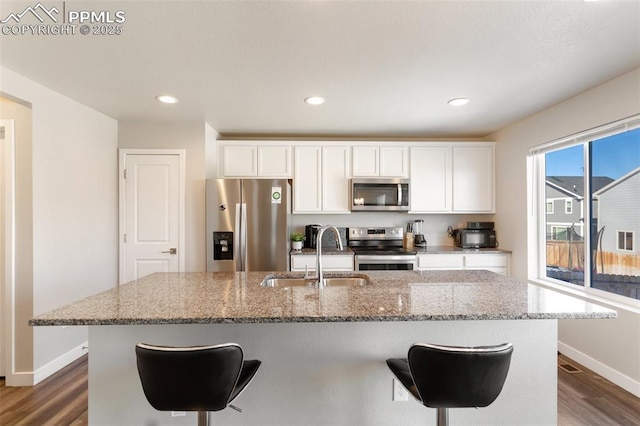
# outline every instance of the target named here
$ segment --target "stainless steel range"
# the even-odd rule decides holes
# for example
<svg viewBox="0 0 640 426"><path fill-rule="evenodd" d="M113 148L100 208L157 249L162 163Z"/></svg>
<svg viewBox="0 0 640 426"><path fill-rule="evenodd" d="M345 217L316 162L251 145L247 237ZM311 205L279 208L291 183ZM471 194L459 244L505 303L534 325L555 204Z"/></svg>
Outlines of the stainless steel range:
<svg viewBox="0 0 640 426"><path fill-rule="evenodd" d="M386 228L369 228L358 227L354 228L349 228L349 246L355 251L355 269L360 271L373 270L413 270L417 268L417 260L416 251L408 250L403 250L403 240L404 232L402 227Z"/></svg>

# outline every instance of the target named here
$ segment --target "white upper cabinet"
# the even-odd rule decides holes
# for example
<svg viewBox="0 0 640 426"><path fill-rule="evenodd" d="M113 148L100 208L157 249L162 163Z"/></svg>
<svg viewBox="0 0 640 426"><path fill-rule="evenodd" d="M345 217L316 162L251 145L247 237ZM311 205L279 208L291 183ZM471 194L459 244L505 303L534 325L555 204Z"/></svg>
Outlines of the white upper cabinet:
<svg viewBox="0 0 640 426"><path fill-rule="evenodd" d="M263 143L258 144L254 141L234 141L227 143L222 143L219 148L219 159L218 176L222 178L245 178L249 177L258 178L289 178L292 176L291 157L291 146L283 144Z"/></svg>
<svg viewBox="0 0 640 426"><path fill-rule="evenodd" d="M223 172L220 177L257 177L257 146L235 145L223 145L221 150L222 154L222 167L218 170Z"/></svg>
<svg viewBox="0 0 640 426"><path fill-rule="evenodd" d="M411 213L493 213L495 210L494 143L471 142L467 143L445 144L441 145L425 143L424 145L411 147L410 163L411 167Z"/></svg>
<svg viewBox="0 0 640 426"><path fill-rule="evenodd" d="M474 146L470 144L466 146L453 146L452 157L453 198L452 207L454 212L493 213L495 209L494 192L494 146Z"/></svg>
<svg viewBox="0 0 640 426"><path fill-rule="evenodd" d="M352 167L352 173L354 177L408 177L407 147L403 146L353 146L352 150L353 154Z"/></svg>
<svg viewBox="0 0 640 426"><path fill-rule="evenodd" d="M258 146L257 160L258 177L272 177L276 178L291 177L291 146Z"/></svg>
<svg viewBox="0 0 640 426"><path fill-rule="evenodd" d="M450 147L435 146L431 147L427 146L414 147L410 147L410 166L411 170L410 183L411 208L412 212L430 213L451 212L451 183L452 177L451 172L451 151Z"/></svg>
<svg viewBox="0 0 640 426"><path fill-rule="evenodd" d="M350 162L349 147L343 146L303 146L295 146L294 163L293 196L293 213L350 213L349 192L349 166Z"/></svg>
<svg viewBox="0 0 640 426"><path fill-rule="evenodd" d="M350 161L349 148L341 146L327 146L322 148L322 211L326 213L350 213L350 196L349 163Z"/></svg>
<svg viewBox="0 0 640 426"><path fill-rule="evenodd" d="M294 149L294 167L293 190L293 213L318 213L322 211L322 147L318 146L296 146Z"/></svg>
<svg viewBox="0 0 640 426"><path fill-rule="evenodd" d="M380 148L380 177L407 177L408 175L407 147L403 146L384 146Z"/></svg>

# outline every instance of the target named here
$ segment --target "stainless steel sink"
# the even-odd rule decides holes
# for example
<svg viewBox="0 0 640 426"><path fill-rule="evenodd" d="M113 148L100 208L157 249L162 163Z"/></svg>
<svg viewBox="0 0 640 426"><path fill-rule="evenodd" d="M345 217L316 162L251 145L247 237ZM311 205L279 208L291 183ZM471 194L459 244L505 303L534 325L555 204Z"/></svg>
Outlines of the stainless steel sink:
<svg viewBox="0 0 640 426"><path fill-rule="evenodd" d="M298 277L282 277L270 275L266 277L261 283L261 286L268 287L277 287L281 288L286 287L305 287L316 288L318 283L317 279ZM367 285L369 281L367 276L363 274L359 274L351 276L330 276L324 278L324 285L328 287L337 287L341 286L356 287Z"/></svg>

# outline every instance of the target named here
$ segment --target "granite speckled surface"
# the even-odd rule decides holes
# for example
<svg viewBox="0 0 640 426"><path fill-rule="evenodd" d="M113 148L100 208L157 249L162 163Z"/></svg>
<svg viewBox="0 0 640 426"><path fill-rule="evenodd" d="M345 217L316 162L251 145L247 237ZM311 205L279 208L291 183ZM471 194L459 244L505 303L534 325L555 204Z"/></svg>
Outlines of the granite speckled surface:
<svg viewBox="0 0 640 426"><path fill-rule="evenodd" d="M463 271L370 271L366 274L369 278L368 284L361 287L329 287L321 289L302 287L264 287L260 285L266 275L303 277L300 273L256 272L177 273L156 273L30 319L30 325L97 325L231 323L337 322L356 321L492 320L575 318L616 318L616 312L569 296L487 271L467 270ZM324 276L344 276L350 273L328 273Z"/></svg>

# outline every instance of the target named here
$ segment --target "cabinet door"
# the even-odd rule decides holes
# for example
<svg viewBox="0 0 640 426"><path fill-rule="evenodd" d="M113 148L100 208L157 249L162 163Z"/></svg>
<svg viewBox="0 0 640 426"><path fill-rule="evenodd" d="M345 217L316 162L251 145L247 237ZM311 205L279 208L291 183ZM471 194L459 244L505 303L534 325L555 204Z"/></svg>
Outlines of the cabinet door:
<svg viewBox="0 0 640 426"><path fill-rule="evenodd" d="M293 189L293 213L316 213L322 211L322 181L321 177L322 153L322 148L318 146L297 146L295 149L295 159Z"/></svg>
<svg viewBox="0 0 640 426"><path fill-rule="evenodd" d="M508 275L509 267L509 256L506 254L493 254L487 253L485 254L469 254L465 255L464 265L465 269L476 269L487 270L504 275Z"/></svg>
<svg viewBox="0 0 640 426"><path fill-rule="evenodd" d="M232 145L225 145L223 148L223 160L224 164L222 177L236 177L240 178L245 177L257 177L257 146L240 145L236 146Z"/></svg>
<svg viewBox="0 0 640 426"><path fill-rule="evenodd" d="M350 192L349 171L350 159L348 147L322 147L322 212L346 213L350 213L350 201L349 196Z"/></svg>
<svg viewBox="0 0 640 426"><path fill-rule="evenodd" d="M465 146L463 147L453 147L452 163L453 177L453 212L473 212L490 213L495 211L494 202L494 146Z"/></svg>
<svg viewBox="0 0 640 426"><path fill-rule="evenodd" d="M258 146L257 156L258 160L257 162L258 176L261 177L267 177L286 178L291 177L291 146Z"/></svg>
<svg viewBox="0 0 640 426"><path fill-rule="evenodd" d="M425 270L423 269L440 270L461 270L464 266L464 258L462 254L425 254L421 255L418 255L418 269Z"/></svg>
<svg viewBox="0 0 640 426"><path fill-rule="evenodd" d="M350 255L323 255L322 259L324 272L347 271L354 271L354 256ZM306 270L315 272L316 266L316 256L312 255L291 255L291 271L304 271Z"/></svg>
<svg viewBox="0 0 640 426"><path fill-rule="evenodd" d="M352 148L353 154L352 171L354 177L375 177L379 176L379 148L375 146L356 146Z"/></svg>
<svg viewBox="0 0 640 426"><path fill-rule="evenodd" d="M451 148L439 146L433 147L411 147L410 168L411 185L410 189L411 203L411 211L428 213L437 212L447 212L451 210Z"/></svg>
<svg viewBox="0 0 640 426"><path fill-rule="evenodd" d="M403 146L396 147L380 147L380 177L407 177L408 173L407 148Z"/></svg>

